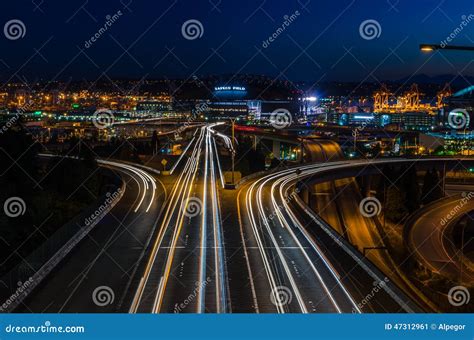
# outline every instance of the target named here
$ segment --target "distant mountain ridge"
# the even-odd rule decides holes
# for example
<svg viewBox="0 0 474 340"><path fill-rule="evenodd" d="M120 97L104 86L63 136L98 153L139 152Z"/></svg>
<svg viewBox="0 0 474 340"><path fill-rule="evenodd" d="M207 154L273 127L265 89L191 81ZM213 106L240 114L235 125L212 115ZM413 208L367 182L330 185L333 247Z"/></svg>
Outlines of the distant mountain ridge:
<svg viewBox="0 0 474 340"><path fill-rule="evenodd" d="M397 83L402 83L433 84L438 84L442 85L446 83L450 83L452 87L459 88L464 88L470 86L474 84L474 76L464 76L448 74L435 76L429 76L425 74L419 74L412 76L403 78L395 81L390 81Z"/></svg>

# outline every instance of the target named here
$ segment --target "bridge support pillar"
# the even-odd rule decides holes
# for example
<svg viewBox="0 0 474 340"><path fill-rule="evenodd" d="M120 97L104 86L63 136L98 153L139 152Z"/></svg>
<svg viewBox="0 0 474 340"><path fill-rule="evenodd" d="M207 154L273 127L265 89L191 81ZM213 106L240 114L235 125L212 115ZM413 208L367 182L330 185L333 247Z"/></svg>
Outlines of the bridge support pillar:
<svg viewBox="0 0 474 340"><path fill-rule="evenodd" d="M304 144L302 143L301 142L298 148L298 150L297 161L300 163L304 163Z"/></svg>
<svg viewBox="0 0 474 340"><path fill-rule="evenodd" d="M304 185L300 185L296 186L299 188L299 195L300 197L307 206L311 207L312 195L316 194L315 193L314 190L314 186L308 187L309 186L302 184Z"/></svg>
<svg viewBox="0 0 474 340"><path fill-rule="evenodd" d="M311 193L309 188L305 185L300 185L299 187L300 191L299 193L300 197L307 206L310 206Z"/></svg>
<svg viewBox="0 0 474 340"><path fill-rule="evenodd" d="M281 159L280 146L280 141L275 141L274 139L273 144L272 151L275 158L279 160Z"/></svg>
<svg viewBox="0 0 474 340"><path fill-rule="evenodd" d="M252 146L255 151L257 148L258 143L260 143L260 137L256 135L253 135L253 144Z"/></svg>
<svg viewBox="0 0 474 340"><path fill-rule="evenodd" d="M443 168L441 172L442 184L442 194L444 198L446 195L446 162L443 164Z"/></svg>

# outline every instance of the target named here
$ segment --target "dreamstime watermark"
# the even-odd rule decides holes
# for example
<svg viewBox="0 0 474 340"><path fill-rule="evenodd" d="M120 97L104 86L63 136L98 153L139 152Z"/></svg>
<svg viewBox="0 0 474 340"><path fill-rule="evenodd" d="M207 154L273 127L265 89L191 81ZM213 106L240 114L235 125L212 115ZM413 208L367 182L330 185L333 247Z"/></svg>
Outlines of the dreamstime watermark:
<svg viewBox="0 0 474 340"><path fill-rule="evenodd" d="M380 214L381 210L381 204L379 200L375 197L366 197L360 202L359 206L359 210L361 214L365 217L370 218Z"/></svg>
<svg viewBox="0 0 474 340"><path fill-rule="evenodd" d="M14 218L24 214L26 211L26 204L22 198L18 197L9 197L4 203L4 207L3 205L5 215L9 217Z"/></svg>
<svg viewBox="0 0 474 340"><path fill-rule="evenodd" d="M99 28L99 30L93 35L92 35L90 39L84 42L84 46L86 49L90 48L93 44L101 38L103 34L105 34L108 30L114 23L118 21L123 14L119 9L115 14L106 16L106 21L103 26Z"/></svg>
<svg viewBox="0 0 474 340"><path fill-rule="evenodd" d="M27 281L23 282L24 283L20 282L17 283L18 287L15 291L0 307L0 312L6 311L12 303L14 303L16 299L26 291L33 283L33 279L31 276Z"/></svg>
<svg viewBox="0 0 474 340"><path fill-rule="evenodd" d="M450 304L456 307L459 307L463 305L467 305L469 303L470 299L470 295L469 291L466 287L462 286L455 286L450 289L448 293L448 300Z"/></svg>
<svg viewBox="0 0 474 340"><path fill-rule="evenodd" d="M442 226L446 225L451 219L455 217L468 202L473 198L474 198L474 192L469 192L467 193L463 193L463 197L456 206L452 209L450 211L446 216L442 218L440 222Z"/></svg>
<svg viewBox="0 0 474 340"><path fill-rule="evenodd" d="M94 125L97 129L105 129L113 125L115 120L115 119L114 115L112 111L108 109L100 109L96 111L95 111L92 117L92 121Z"/></svg>
<svg viewBox="0 0 474 340"><path fill-rule="evenodd" d="M362 38L366 40L372 40L380 37L382 32L382 28L380 24L377 20L371 19L369 19L362 22L359 27L359 33Z"/></svg>
<svg viewBox="0 0 474 340"><path fill-rule="evenodd" d="M293 296L292 292L291 291L288 287L284 286L277 286L272 289L270 295L270 299L272 303L276 306L282 306L286 305L291 304Z"/></svg>
<svg viewBox="0 0 474 340"><path fill-rule="evenodd" d="M109 305L113 303L115 299L115 295L113 289L108 286L97 286L99 287L95 288L92 294L92 299L94 303L95 304L100 307L105 307L103 306Z"/></svg>
<svg viewBox="0 0 474 340"><path fill-rule="evenodd" d="M122 192L121 188L119 188L114 192L112 193L108 192L105 199L103 204L102 204L89 216L85 218L84 223L86 226L90 226L96 218L103 216L108 210L110 206L115 200L121 196L121 192Z"/></svg>
<svg viewBox="0 0 474 340"><path fill-rule="evenodd" d="M467 15L469 16L464 15L461 17L462 21L459 25L458 27L457 27L443 40L440 43L441 48L444 48L448 46L452 41L456 39L458 35L462 33L465 27L466 28L470 23L470 22L474 20L474 14Z"/></svg>
<svg viewBox="0 0 474 340"><path fill-rule="evenodd" d="M26 326L24 325L18 326L10 324L5 327L5 333L30 334L43 333L47 334L58 333L85 333L85 326L56 326L52 325L50 321L46 321L41 325L32 326L30 325Z"/></svg>
<svg viewBox="0 0 474 340"><path fill-rule="evenodd" d="M209 105L206 103L199 103L201 104L196 104L195 109L195 115L199 116L201 114L209 110Z"/></svg>
<svg viewBox="0 0 474 340"><path fill-rule="evenodd" d="M192 76L192 77L196 84L198 88L205 87L206 87L206 86L202 80L198 77L195 75Z"/></svg>
<svg viewBox="0 0 474 340"><path fill-rule="evenodd" d="M20 118L20 117L24 115L26 111L30 108L33 103L34 102L30 100L24 105L18 108L16 114L8 120L6 122L0 129L0 134L2 134L8 131Z"/></svg>
<svg viewBox="0 0 474 340"><path fill-rule="evenodd" d="M26 27L22 20L16 19L12 19L5 23L4 28L4 34L7 39L12 40L17 40L22 38L25 37L26 33Z"/></svg>
<svg viewBox="0 0 474 340"><path fill-rule="evenodd" d="M211 278L207 277L206 281L201 282L197 282L196 281L194 290L186 297L184 301L180 303L175 305L174 312L175 313L179 313L183 311L189 304L193 302L198 295L199 292L211 282Z"/></svg>
<svg viewBox="0 0 474 340"><path fill-rule="evenodd" d="M187 204L185 208L184 215L190 218L197 216L201 214L202 210L203 203L202 200L196 197L192 197L188 200Z"/></svg>
<svg viewBox="0 0 474 340"><path fill-rule="evenodd" d="M186 130L193 123L198 119L201 114L206 112L210 109L208 103L204 102L196 104L193 110L191 115L188 116L185 122L178 127L175 131L175 136L180 134ZM205 86L205 85L197 76L193 75L193 80L197 83L195 84L199 87Z"/></svg>
<svg viewBox="0 0 474 340"><path fill-rule="evenodd" d="M208 111L209 107L207 103L205 103L195 104L194 115L189 117L177 130L176 128L175 134L179 134L178 135L184 131L198 118L201 113Z"/></svg>
<svg viewBox="0 0 474 340"><path fill-rule="evenodd" d="M470 121L470 116L466 109L458 108L449 112L448 117L448 125L452 128L458 130L466 128L469 125Z"/></svg>
<svg viewBox="0 0 474 340"><path fill-rule="evenodd" d="M288 27L300 16L300 13L297 9L293 14L284 16L284 21L281 25L281 26L276 29L275 32L262 42L262 47L266 49L270 46L270 44L274 42L286 29Z"/></svg>
<svg viewBox="0 0 474 340"><path fill-rule="evenodd" d="M293 192L285 198L285 201L287 204L294 200L296 198L300 191L298 188L295 188ZM266 218L269 220L273 220L277 215L276 211L272 213ZM276 207L279 209L280 209L284 208L284 204L281 204Z"/></svg>
<svg viewBox="0 0 474 340"><path fill-rule="evenodd" d="M360 126L358 126L354 129L352 131L352 135L355 139L361 132L363 132L368 125L374 121L374 119L372 116L371 118L367 118L362 122Z"/></svg>
<svg viewBox="0 0 474 340"><path fill-rule="evenodd" d="M359 313L359 311L363 309L374 297L377 293L383 289L389 281L389 280L386 276L383 280L379 281L374 281L373 284L374 287L371 290L357 305L358 311L354 306L352 309L352 313Z"/></svg>
<svg viewBox="0 0 474 340"><path fill-rule="evenodd" d="M188 40L194 40L202 37L204 32L204 28L202 24L199 20L194 19L190 19L183 23L182 27L181 28L181 32L184 38Z"/></svg>
<svg viewBox="0 0 474 340"><path fill-rule="evenodd" d="M270 123L274 128L279 129L283 129L291 125L292 123L292 115L289 110L282 108L280 108L273 111L270 116Z"/></svg>

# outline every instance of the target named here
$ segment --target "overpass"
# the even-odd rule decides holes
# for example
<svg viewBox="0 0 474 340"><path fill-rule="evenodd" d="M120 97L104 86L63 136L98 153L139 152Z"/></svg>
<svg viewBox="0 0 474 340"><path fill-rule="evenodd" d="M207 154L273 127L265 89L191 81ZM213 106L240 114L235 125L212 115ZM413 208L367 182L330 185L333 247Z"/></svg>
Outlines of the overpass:
<svg viewBox="0 0 474 340"><path fill-rule="evenodd" d="M327 159L336 159L343 156L339 146L335 141L319 138L310 138L294 133L287 129L283 130L266 128L262 128L251 126L246 126L236 125L235 128L236 131L244 134L251 135L254 139L253 143L254 147L262 140L269 140L273 142L272 149L274 156L279 159L281 143L298 146L299 150L297 162L310 162L323 161Z"/></svg>
<svg viewBox="0 0 474 340"><path fill-rule="evenodd" d="M294 214L288 223L297 223L301 225L302 231L317 239L321 238L321 228L334 240L327 240L328 244L323 245L329 253L339 252L331 258L338 259L344 257L334 246L335 230L309 208L311 197L316 194L313 189L315 184L356 176L379 174L382 168L387 165L402 166L414 166L418 169L430 169L434 168L452 171L474 165L474 159L470 158L453 159L442 158L414 159L399 158L395 159L388 159L341 161L305 165L282 171L275 172L268 176L268 185L273 183L272 193L274 192L272 201L286 201L273 207L276 211L276 215ZM405 277L399 266L386 252L382 243L380 249L375 249L369 253L370 263L375 265L389 278L391 283L398 287L414 301L418 301L424 310L436 310L436 306ZM374 229L378 231L379 227L377 218L358 217L359 209L358 205L352 207L349 203L349 207L340 207L345 210L344 218L349 218L341 223L350 222L355 228L353 232L363 232L360 240L372 240L373 234L369 231L364 231L366 226L375 224ZM287 199L296 188L299 193L297 199ZM339 242L347 239L337 233ZM348 265L347 270L351 271L351 265ZM358 196L354 196L354 200L358 200ZM362 253L362 247L357 249Z"/></svg>

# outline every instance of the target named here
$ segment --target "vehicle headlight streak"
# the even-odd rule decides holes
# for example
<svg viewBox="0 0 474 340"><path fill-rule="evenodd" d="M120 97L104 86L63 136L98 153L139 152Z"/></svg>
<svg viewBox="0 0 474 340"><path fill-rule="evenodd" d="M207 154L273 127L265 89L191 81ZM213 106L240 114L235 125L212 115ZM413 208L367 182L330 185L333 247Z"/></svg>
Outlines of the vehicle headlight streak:
<svg viewBox="0 0 474 340"><path fill-rule="evenodd" d="M263 205L264 200L262 191L266 184L285 172L288 174L294 173L294 170L288 170L276 174L268 175L254 182L247 192L247 206L253 231L259 246L259 250L262 257L272 290L276 290L277 284L261 239L258 231L257 224L252 208L252 198L254 195L255 186L257 190L255 194L258 210L261 217L260 221L264 226L276 250L292 288L296 296L301 312L307 313L308 311L286 260L269 224L269 218L266 214ZM274 210L279 221L283 227L286 227L315 274L323 286L329 298L340 314L341 310L308 255L292 230L291 226L286 220L281 212L281 208L277 203L274 195L276 191L275 187L280 184L281 179L271 186L271 199ZM279 313L285 313L284 306L277 305L277 309ZM320 251L316 252L328 266L327 260L322 257ZM329 267L332 273L335 274L332 267ZM339 283L340 282L337 276L335 276ZM285 207L289 210L288 206Z"/></svg>
<svg viewBox="0 0 474 340"><path fill-rule="evenodd" d="M160 312L161 307L169 276L171 271L177 244L183 225L185 216L185 211L190 199L192 188L192 184L195 179L201 154L201 150L204 137L204 128L202 128L199 137L195 146L191 157L189 158L185 168L179 178L185 174L184 180L182 181L178 180L178 183L182 183L181 188L171 210L169 208L168 220L165 216L164 222L167 222L162 227L163 233L171 222L172 214L178 204L180 196L182 196L180 207L178 211L177 222L175 226L172 239L172 243L170 245L163 277L159 288L157 292L153 309L154 314ZM179 185L175 186L176 190L179 186Z"/></svg>
<svg viewBox="0 0 474 340"><path fill-rule="evenodd" d="M225 186L224 178L220 163L218 152L215 140L213 137L213 143L216 155L217 162L219 171L219 175L221 183L222 188L226 187Z"/></svg>
<svg viewBox="0 0 474 340"><path fill-rule="evenodd" d="M361 312L354 300L340 280L340 277L329 261L292 211L285 197L289 190L295 186L296 180L315 175L319 172L327 171L332 169L337 170L361 165L376 164L387 164L399 162L404 159L394 159L378 161L343 161L305 165L298 168L302 171L298 176L294 169L280 171L263 177L251 184L246 194L246 206L251 224L265 268L270 285L275 290L277 285L259 230L253 207L252 198L256 198L259 217L258 222L263 224L278 254L298 301L300 308L303 313L307 312L298 289L279 246L268 222L269 218L265 212L264 205L263 189L269 182L273 181L271 188L271 200L273 209L282 227L288 230L314 272L321 282L328 296L338 311L342 312L328 289L293 230L293 225L300 231L321 259L357 312ZM383 281L359 256L343 244L341 246L375 281ZM305 212L311 216L322 229L334 239L337 238L332 231L322 224L314 213L305 208L300 198L296 197L295 201L302 207ZM413 312L411 308L397 295L389 285L384 285L383 289L407 312ZM279 206L276 196L277 192L283 204ZM278 312L284 313L285 309L281 306L277 306ZM284 212L288 214L289 220L285 217ZM424 161L432 161L435 159L425 159Z"/></svg>
<svg viewBox="0 0 474 340"><path fill-rule="evenodd" d="M226 145L226 148L233 152L233 146L231 140L231 138L227 136L212 129L212 127L222 125L226 123L216 123L209 126L208 129L209 132L218 136L223 139ZM221 182L222 188L226 187L225 186L225 183L223 174L220 163L219 155L218 153L215 139L213 137L213 142L216 154L216 157L218 165Z"/></svg>
<svg viewBox="0 0 474 340"><path fill-rule="evenodd" d="M195 139L195 137L193 137L189 144L187 146L178 159L178 160L173 166L170 171L170 174L173 174L174 171L186 153L190 147L193 143Z"/></svg>
<svg viewBox="0 0 474 340"><path fill-rule="evenodd" d="M217 312L227 312L226 281L224 264L223 245L221 231L221 226L215 175L216 171L214 163L214 156L213 145L215 142L212 136L212 127L221 124L210 124L206 129L206 135L204 180L203 201L204 205L202 214L201 229L201 243L200 266L199 270L200 276L198 313L203 313L205 310L205 287L204 283L206 279L206 264L207 258L206 254L207 228L207 199L208 178L210 178L213 225L214 249L214 261L216 274L215 278L216 282L216 292ZM218 157L217 150L216 151L216 157Z"/></svg>
<svg viewBox="0 0 474 340"><path fill-rule="evenodd" d="M177 222L175 225L172 244L176 244L177 240L184 216L184 209L189 200L190 192L192 188L192 183L196 175L202 141L204 136L203 129L199 129L200 134L194 146L193 152L186 162L183 170L178 178L170 196L170 199L160 229L159 233L153 246L149 260L145 269L145 273L141 280L130 309L130 312L134 313L137 312L146 286L150 277L151 271L155 262L166 232L170 224L173 217L173 213L180 202L180 208L178 211ZM166 269L160 280L160 284L157 291L152 312L156 313L160 311L162 301L174 255L175 247L171 246L168 251Z"/></svg>
<svg viewBox="0 0 474 340"><path fill-rule="evenodd" d="M361 312L356 303L340 280L340 275L336 273L336 272L319 247L309 236L303 225L300 222L293 213L288 203L284 194L284 186L298 179L298 175L293 174L279 179L272 184L272 202L280 222L286 226L292 237L298 245L314 272L320 281L329 297L340 314L342 312L327 286L324 282L323 279L294 233L291 226L284 217L280 207L276 202L274 195L276 191L276 186L279 186L279 190L280 198L292 222L305 237L334 277L343 291L350 301L354 308L359 314ZM288 187L285 193L287 194L289 189Z"/></svg>
<svg viewBox="0 0 474 340"><path fill-rule="evenodd" d="M228 136L216 131L212 129L212 127L222 125L226 123L216 123L209 127L210 132L217 135L218 136L223 139L226 146L229 150L233 151L232 139Z"/></svg>
<svg viewBox="0 0 474 340"><path fill-rule="evenodd" d="M219 159L217 149L215 143L215 139L208 133L210 143L209 143L211 171L211 182L212 204L212 208L214 219L213 218L214 238L215 260L215 268L219 275L216 275L216 290L217 310L220 312L226 312L227 308L226 303L227 303L226 290L224 251L223 253L224 245L222 239L222 228L218 196L216 185L216 172L214 162L214 152L212 148L213 144L215 148L215 157L219 163ZM222 172L221 174L221 181L222 179ZM219 169L220 171L220 164Z"/></svg>
<svg viewBox="0 0 474 340"><path fill-rule="evenodd" d="M202 313L205 309L205 286L202 285L206 278L206 253L207 247L206 248L207 235L207 211L206 207L207 199L207 188L208 166L208 161L209 141L209 131L210 130L206 129L205 140L206 138L205 149L205 163L204 178L203 201L204 207L202 207L201 237L200 258L200 266L199 270L200 276L200 288L198 298L199 298L198 309L198 313Z"/></svg>
<svg viewBox="0 0 474 340"><path fill-rule="evenodd" d="M257 204L260 214L263 218L263 222L275 248L289 280L297 299L302 313L308 313L308 311L302 297L298 287L296 283L283 253L273 233L265 213L263 206L263 196L262 191L264 186L268 180L272 180L270 178L258 186L257 193ZM257 184L262 180L258 180L255 184ZM276 287L272 287L275 289L276 290ZM282 307L279 302L280 307Z"/></svg>
<svg viewBox="0 0 474 340"><path fill-rule="evenodd" d="M206 256L207 242L207 233L208 216L207 212L208 190L208 185L212 186L210 192L212 203L212 207L214 243L214 261L216 268L216 296L218 312L227 312L226 280L222 236L222 230L216 184L216 170L214 156L218 159L218 155L211 129L212 125L200 128L198 137L193 138L180 159L181 159L193 143L192 153L188 159L173 188L158 236L153 247L144 275L141 280L129 312L137 312L145 289L148 283L154 265L164 239L165 232L173 225L173 234L167 251L165 268L160 278L158 288L154 300L152 311L157 314L161 309L174 259L178 241L184 224L186 207L190 199L192 190L197 175L202 153L204 156L204 189L202 199L203 204L200 228L200 246L198 294L197 312L202 314L205 310L205 283L207 278L206 269L208 264Z"/></svg>
<svg viewBox="0 0 474 340"><path fill-rule="evenodd" d="M264 249L263 241L259 234L256 220L254 214L252 204L252 193L257 182L255 182L247 192L246 197L246 204L247 210L249 214L251 225L253 231L257 242L259 251L261 255L264 265L266 273L273 291L278 287L275 277L271 268L270 262L266 253ZM285 309L281 304L277 304L277 309L279 313L285 313Z"/></svg>
<svg viewBox="0 0 474 340"><path fill-rule="evenodd" d="M145 212L147 213L151 207L155 199L156 189L156 180L145 171L137 167L130 165L107 160L97 159L97 163L100 164L119 168L127 171L132 173L138 177L141 181L143 185L143 188L137 180L135 176L132 176L132 178L137 184L139 188L139 193L141 193L141 197L139 202L134 211L135 213L138 211L146 197L147 192L150 188L149 187L149 183L151 183L152 189L152 196L148 205ZM43 157L59 157L55 155L40 153L39 155ZM78 156L59 156L72 159L78 159Z"/></svg>
<svg viewBox="0 0 474 340"><path fill-rule="evenodd" d="M148 205L146 208L146 212L148 212L155 199L156 188L157 188L155 179L146 172L136 167L120 163L109 161L101 160L96 161L100 164L108 165L126 170L136 175L142 181L143 187L139 184L139 189L141 194L141 198L138 204L135 208L134 212L136 213L140 208L142 204L146 197L147 192L150 188L148 183L151 183L152 196Z"/></svg>

